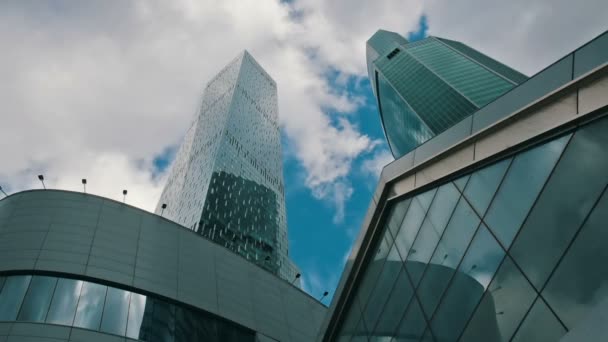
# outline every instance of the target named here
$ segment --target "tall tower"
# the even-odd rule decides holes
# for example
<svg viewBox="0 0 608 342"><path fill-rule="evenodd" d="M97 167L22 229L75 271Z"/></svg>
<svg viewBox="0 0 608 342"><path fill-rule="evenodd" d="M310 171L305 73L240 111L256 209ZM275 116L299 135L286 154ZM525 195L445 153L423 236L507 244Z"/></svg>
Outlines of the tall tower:
<svg viewBox="0 0 608 342"><path fill-rule="evenodd" d="M423 40L409 43L397 33L379 30L367 41L366 51L369 77L376 97L385 134L394 157L398 159L429 139L437 135L526 80L526 76L499 62L459 42L436 37L429 37Z"/></svg>
<svg viewBox="0 0 608 342"><path fill-rule="evenodd" d="M248 52L244 51L216 75L205 88L200 109L189 129L174 161L171 172L156 209L156 213L162 213L166 217L237 253L289 281L294 280L297 269L288 257L288 246L280 133L278 121L277 85ZM167 204L166 209L162 210L162 204Z"/></svg>

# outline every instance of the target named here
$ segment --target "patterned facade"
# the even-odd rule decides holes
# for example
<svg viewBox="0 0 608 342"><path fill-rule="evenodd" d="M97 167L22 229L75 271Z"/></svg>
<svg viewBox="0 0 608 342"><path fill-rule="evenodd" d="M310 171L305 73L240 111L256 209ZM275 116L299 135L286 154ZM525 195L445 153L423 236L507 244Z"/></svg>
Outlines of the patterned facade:
<svg viewBox="0 0 608 342"><path fill-rule="evenodd" d="M278 119L277 85L246 50L222 70L208 83L204 91L201 107L177 153L169 178L159 201L156 212L189 228L288 280L294 280L297 269L288 257L288 246L280 135ZM162 204L167 204L167 208L163 211Z"/></svg>
<svg viewBox="0 0 608 342"><path fill-rule="evenodd" d="M524 75L478 52L462 43L435 37L429 37L423 40L409 43L397 33L380 30L367 41L367 56L368 72L377 101L381 119L390 148L395 158L399 158L423 143L457 123L527 79Z"/></svg>

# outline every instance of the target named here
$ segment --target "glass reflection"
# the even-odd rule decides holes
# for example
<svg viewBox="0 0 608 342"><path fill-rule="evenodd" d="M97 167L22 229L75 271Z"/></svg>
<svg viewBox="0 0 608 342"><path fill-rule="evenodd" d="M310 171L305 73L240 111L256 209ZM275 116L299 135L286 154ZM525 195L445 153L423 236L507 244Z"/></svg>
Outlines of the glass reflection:
<svg viewBox="0 0 608 342"><path fill-rule="evenodd" d="M99 329L103 307L107 289L107 286L86 282L83 285L75 317L74 326L96 330Z"/></svg>
<svg viewBox="0 0 608 342"><path fill-rule="evenodd" d="M511 159L506 159L484 168L472 174L465 188L464 195L469 201L480 216L483 216L489 205L502 179L505 172L511 161Z"/></svg>
<svg viewBox="0 0 608 342"><path fill-rule="evenodd" d="M485 294L473 317L469 323L461 340L474 342L491 341L509 341L536 297L536 293L531 285L525 278L517 268L511 259L507 256ZM496 315L488 314L488 308L494 308Z"/></svg>
<svg viewBox="0 0 608 342"><path fill-rule="evenodd" d="M512 341L515 342L526 342L530 341L539 342L548 342L559 341L560 339L566 332L565 328L560 323L542 300L538 298L514 337Z"/></svg>
<svg viewBox="0 0 608 342"><path fill-rule="evenodd" d="M59 279L55 291L46 320L49 323L65 325L72 325L74 320L75 313L83 282L78 280L70 279Z"/></svg>
<svg viewBox="0 0 608 342"><path fill-rule="evenodd" d="M151 342L227 341L242 342L255 340L255 334L250 330L207 313L190 309L128 291L89 282L53 277L33 276L18 276L0 277L0 304L0 321L15 321L18 313L18 320L42 322L46 319L47 323L79 327Z"/></svg>
<svg viewBox="0 0 608 342"><path fill-rule="evenodd" d="M55 286L57 282L57 278L40 276L34 276L30 283L29 289L22 304L18 319L20 321L25 321L44 322L51 300Z"/></svg>
<svg viewBox="0 0 608 342"><path fill-rule="evenodd" d="M110 287L108 289L103 312L100 331L120 335L125 335L129 305L130 292Z"/></svg>
<svg viewBox="0 0 608 342"><path fill-rule="evenodd" d="M32 276L15 276L7 278L0 294L0 321L14 321L16 318L22 302L29 285Z"/></svg>
<svg viewBox="0 0 608 342"><path fill-rule="evenodd" d="M514 237L541 190L570 137L570 134L522 153L514 158L513 162L498 191L492 203L484 220L505 248L509 248Z"/></svg>
<svg viewBox="0 0 608 342"><path fill-rule="evenodd" d="M557 268L542 294L552 308L568 328L572 328L584 318L585 314L607 298L608 290L608 269L605 264L608 259L608 250L605 245L608 240L608 191L605 191L602 197L585 223L576 239Z"/></svg>
<svg viewBox="0 0 608 342"><path fill-rule="evenodd" d="M140 339L140 333L144 312L146 305L146 296L134 293L132 293L130 298L129 313L128 318L127 331L126 336L135 339Z"/></svg>
<svg viewBox="0 0 608 342"><path fill-rule="evenodd" d="M404 260L407 256L409 251L415 239L419 229L425 217L426 211L420 204L419 200L415 198L416 199L412 200L407 213L403 221L398 234L395 239L395 243L400 254Z"/></svg>

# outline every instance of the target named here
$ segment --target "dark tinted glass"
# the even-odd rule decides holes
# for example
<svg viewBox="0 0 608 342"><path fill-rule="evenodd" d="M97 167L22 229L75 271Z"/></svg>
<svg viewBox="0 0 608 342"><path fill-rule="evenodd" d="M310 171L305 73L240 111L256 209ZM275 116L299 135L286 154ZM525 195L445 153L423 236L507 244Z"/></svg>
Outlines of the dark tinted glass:
<svg viewBox="0 0 608 342"><path fill-rule="evenodd" d="M86 282L84 282L77 308L74 326L90 329L97 330L99 329L107 287L103 285Z"/></svg>
<svg viewBox="0 0 608 342"><path fill-rule="evenodd" d="M16 320L18 312L27 290L32 276L14 276L7 278L0 294L0 321L12 321Z"/></svg>
<svg viewBox="0 0 608 342"><path fill-rule="evenodd" d="M127 317L129 308L130 292L114 288L108 288L105 302L100 331L124 336L126 331Z"/></svg>
<svg viewBox="0 0 608 342"><path fill-rule="evenodd" d="M33 276L30 284L29 289L26 295L19 314L18 320L23 321L44 322L51 300L57 282L57 278L40 276Z"/></svg>
<svg viewBox="0 0 608 342"><path fill-rule="evenodd" d="M365 320L361 319L358 324L351 340L353 342L365 342L369 341L367 336L368 332L367 328L365 326L364 321Z"/></svg>
<svg viewBox="0 0 608 342"><path fill-rule="evenodd" d="M395 246L393 246L388 258L385 262L381 272L378 277L375 287L368 300L364 310L363 311L363 318L364 316L366 326L371 327L375 326L382 309L398 276L399 272L402 268L402 262L398 257Z"/></svg>
<svg viewBox="0 0 608 342"><path fill-rule="evenodd" d="M465 188L464 195L469 201L479 215L483 216L500 183L511 160L512 159L507 159L484 168L472 174Z"/></svg>
<svg viewBox="0 0 608 342"><path fill-rule="evenodd" d="M507 256L485 294L473 317L469 323L461 340L474 342L493 341L509 341L513 334L532 304L536 296L536 292L524 277L509 257ZM495 315L491 314L495 311Z"/></svg>
<svg viewBox="0 0 608 342"><path fill-rule="evenodd" d="M460 193L452 183L447 183L439 188L432 203L408 257L406 264L406 268L412 280L415 287L421 279L424 266L428 263L439 240L457 203Z"/></svg>
<svg viewBox="0 0 608 342"><path fill-rule="evenodd" d="M358 299L354 297L354 299L349 307L348 312L344 321L340 329L340 340L350 341L350 340L355 333L358 323L362 318L361 310Z"/></svg>
<svg viewBox="0 0 608 342"><path fill-rule="evenodd" d="M68 279L59 279L57 283L56 287L47 317L46 322L55 324L68 325L72 325L73 323L78 301L80 294L83 282L78 280Z"/></svg>
<svg viewBox="0 0 608 342"><path fill-rule="evenodd" d="M415 341L419 340L423 335L427 327L426 321L419 304L415 297L413 298L401 322L396 335L394 341L404 342Z"/></svg>
<svg viewBox="0 0 608 342"><path fill-rule="evenodd" d="M386 229L384 237L376 248L376 253L373 260L371 260L366 270L357 295L362 305L366 304L378 279L378 277L381 271L392 244L389 231Z"/></svg>
<svg viewBox="0 0 608 342"><path fill-rule="evenodd" d="M479 218L468 204L464 198L461 198L435 251L418 289L418 293L423 309L428 316L432 315L448 283L461 260L480 222Z"/></svg>
<svg viewBox="0 0 608 342"><path fill-rule="evenodd" d="M608 259L608 249L606 245L608 238L608 192L605 191L601 199L592 212L572 245L558 266L543 292L544 298L568 328L572 328L596 305L601 302L608 290L608 269L605 264Z"/></svg>
<svg viewBox="0 0 608 342"><path fill-rule="evenodd" d="M571 135L568 135L522 153L515 157L492 203L484 220L503 245L508 248L545 183L569 139Z"/></svg>
<svg viewBox="0 0 608 342"><path fill-rule="evenodd" d="M542 287L575 233L579 228L602 192L608 181L608 154L605 149L608 144L608 118L604 118L596 122L579 129L571 139L555 169L513 245L511 253L513 257L538 290Z"/></svg>
<svg viewBox="0 0 608 342"><path fill-rule="evenodd" d="M564 335L566 331L544 302L539 297L536 301L520 327L512 341L515 342L526 342L530 341L539 342L551 342L558 341Z"/></svg>
<svg viewBox="0 0 608 342"><path fill-rule="evenodd" d="M6 278L5 277L1 277L0 275L0 294L1 292Z"/></svg>
<svg viewBox="0 0 608 342"><path fill-rule="evenodd" d="M216 320L186 309L181 308L177 308L176 313L176 326L175 337L176 341L205 341L214 342L225 341L218 339L218 334L217 330L219 325L221 332L226 340L243 341L248 341L245 339L237 339L239 336L237 327L221 322L216 325Z"/></svg>
<svg viewBox="0 0 608 342"><path fill-rule="evenodd" d="M393 336L401 318L403 315L413 294L413 290L404 270L402 267L399 275L393 287L388 300L385 305L382 312L381 319L378 320L374 330L373 331L373 336Z"/></svg>
<svg viewBox="0 0 608 342"><path fill-rule="evenodd" d="M174 341L175 331L175 306L171 304L152 298L148 297L146 301L143 318L140 329L139 339L144 341L165 342L169 342Z"/></svg>

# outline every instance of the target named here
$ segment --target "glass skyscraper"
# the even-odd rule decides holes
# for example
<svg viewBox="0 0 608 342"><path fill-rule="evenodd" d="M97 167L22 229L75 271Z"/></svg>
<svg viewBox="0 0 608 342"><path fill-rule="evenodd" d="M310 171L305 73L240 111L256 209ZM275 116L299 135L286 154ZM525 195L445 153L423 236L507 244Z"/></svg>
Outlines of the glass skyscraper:
<svg viewBox="0 0 608 342"><path fill-rule="evenodd" d="M608 31L525 80L524 76L479 55L462 44L436 38L401 46L389 39L397 36L382 32L369 43L386 56L375 60L373 68L377 74L379 101L387 134L410 134L388 125L382 73L411 80L421 79L418 84L396 83L394 97L407 102L395 103L395 110L409 111L416 120L425 118L413 112L411 108L439 119L451 120L447 113L462 115L462 120L449 127L450 121L440 122L446 129L385 167L338 286L324 324L317 338L317 342L428 342L568 342L608 340L608 272L605 266L608 252ZM442 54L455 54L461 50L460 58L468 58L461 64L439 58ZM424 83L431 70L449 82ZM466 97L480 108L470 114L471 106L455 107ZM443 67L455 69L459 66L472 70L459 73L442 73ZM488 65L483 73L475 73L471 59L481 61L475 66ZM404 59L400 67L381 69L399 57ZM485 86L465 79L489 77ZM509 91L508 81L523 82ZM435 105L447 106L442 111L432 112ZM424 62L430 66L425 72L420 64ZM461 92L454 97L447 97L457 89ZM436 96L438 102L424 102ZM483 74L492 70L492 77Z"/></svg>
<svg viewBox="0 0 608 342"><path fill-rule="evenodd" d="M377 102L385 134L394 157L398 158L450 127L526 80L526 76L459 42L436 37L429 37L423 40L410 43L397 33L379 30L367 42L367 61L369 77Z"/></svg>
<svg viewBox="0 0 608 342"><path fill-rule="evenodd" d="M277 85L248 52L244 51L216 75L207 85L204 91L199 112L191 125L177 154L169 177L158 204L156 212L176 222L237 253L289 281L294 280L297 269L288 257L288 245L284 193L280 134L278 119ZM164 210L162 204L168 205Z"/></svg>

